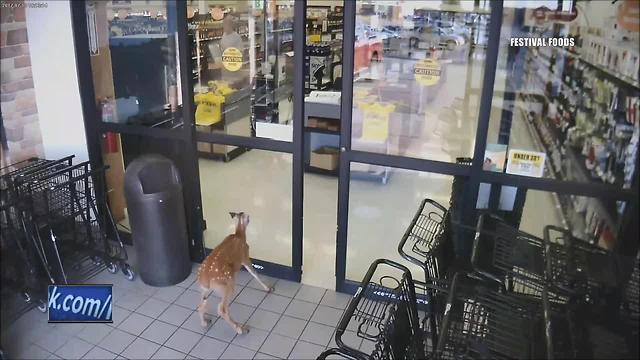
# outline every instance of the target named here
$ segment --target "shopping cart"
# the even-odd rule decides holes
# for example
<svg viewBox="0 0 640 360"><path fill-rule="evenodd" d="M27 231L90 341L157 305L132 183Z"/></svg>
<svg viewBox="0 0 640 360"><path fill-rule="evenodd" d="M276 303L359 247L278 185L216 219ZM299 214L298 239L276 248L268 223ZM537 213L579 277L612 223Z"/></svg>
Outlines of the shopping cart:
<svg viewBox="0 0 640 360"><path fill-rule="evenodd" d="M400 242L398 246L398 252L405 259L423 268L425 272L425 279L430 278L442 278L446 277L447 266L453 255L450 245L445 236L445 225L448 215L448 210L443 206L431 199L424 199L421 203L415 215Z"/></svg>
<svg viewBox="0 0 640 360"><path fill-rule="evenodd" d="M3 284L7 285L20 294L26 304L35 305L42 312L46 312L46 284L54 281L48 267L42 265L47 263L42 248L42 244L36 239L30 236L28 230L29 224L23 211L24 203L17 193L17 186L22 182L39 175L54 172L72 163L73 155L57 160L51 160L32 158L11 165L0 170L0 224L2 244L3 266ZM27 306L11 312L16 315L27 310L31 307Z"/></svg>
<svg viewBox="0 0 640 360"><path fill-rule="evenodd" d="M346 358L367 359L424 359L422 334L419 324L416 297L413 280L410 271L405 267L395 262L381 258L372 263L359 288L343 314L337 327L335 337L336 343L339 349L331 352L345 354ZM353 344L348 343L344 337L348 329L353 330L359 338L374 343L373 352L369 354L360 350Z"/></svg>
<svg viewBox="0 0 640 360"><path fill-rule="evenodd" d="M11 260L3 272L3 280L9 280L28 303L37 304L41 311L46 311L46 284L81 282L106 268L114 274L120 267L128 280L133 280L135 274L127 262L128 257L106 203L98 200L106 198L103 178L106 168L92 170L87 162L72 165L73 155L57 160L49 160L32 158L3 169L0 178L0 224L2 228L2 258Z"/></svg>
<svg viewBox="0 0 640 360"><path fill-rule="evenodd" d="M622 319L617 319L604 323L600 322L585 309L586 304L562 304L552 301L545 290L543 298L544 320L544 325L540 327L541 334L544 330L546 348L544 354L547 359L571 359L594 358L627 359L638 359L638 332L636 323L635 329Z"/></svg>
<svg viewBox="0 0 640 360"><path fill-rule="evenodd" d="M134 278L133 270L126 262L128 258L126 250L115 228L115 223L105 203L99 210L96 195L95 179L101 179L106 168L91 170L88 162L82 162L25 182L18 184L17 192L20 197L26 200L27 213L31 215L31 235L39 239L40 243L45 244L44 248L52 273L56 273L56 279L60 282L69 283L68 267L63 266L63 258L74 270L74 281L80 281L88 278L102 270L99 266L105 264L110 272L115 273L119 267L130 281ZM115 238L115 243L109 242L107 234L109 227ZM43 242L43 236L51 240Z"/></svg>
<svg viewBox="0 0 640 360"><path fill-rule="evenodd" d="M539 313L536 305L521 298L495 291L495 287L486 286L486 280L463 273L458 273L454 276L451 286L436 352L437 358L442 359L510 359L532 358L535 352L534 335L536 314Z"/></svg>
<svg viewBox="0 0 640 360"><path fill-rule="evenodd" d="M474 270L485 278L494 282L505 292L541 299L543 290L547 283L545 279L544 240L510 226L500 218L490 213L485 213L478 219L471 257L471 262ZM566 301L566 297L561 297L554 293L553 300Z"/></svg>
<svg viewBox="0 0 640 360"><path fill-rule="evenodd" d="M2 290L20 294L26 305L21 307L12 306L11 310L6 314L17 317L31 309L34 304L41 312L46 311L46 295L43 291L43 285L41 281L42 269L38 256L28 242L24 235L23 226L20 216L13 204L3 199L0 203L0 243L2 259ZM6 315L4 310L15 304L3 301L3 315Z"/></svg>
<svg viewBox="0 0 640 360"><path fill-rule="evenodd" d="M545 275L548 281L555 287L586 303L595 304L617 296L621 286L623 258L597 246L575 238L569 230L549 225L544 228L545 256Z"/></svg>

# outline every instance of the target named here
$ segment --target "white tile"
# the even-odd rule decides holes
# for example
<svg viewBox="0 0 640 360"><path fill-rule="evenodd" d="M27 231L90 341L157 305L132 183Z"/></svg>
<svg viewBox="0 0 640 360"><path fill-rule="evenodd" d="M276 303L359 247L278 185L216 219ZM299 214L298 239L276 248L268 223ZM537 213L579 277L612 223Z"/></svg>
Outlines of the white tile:
<svg viewBox="0 0 640 360"><path fill-rule="evenodd" d="M322 288L306 285L302 285L295 296L295 299L314 303L318 304L321 300L326 290Z"/></svg>
<svg viewBox="0 0 640 360"><path fill-rule="evenodd" d="M115 293L119 291L125 292L118 298L113 300L117 302L118 306L126 309L132 311L136 309L145 302L148 298L148 296L139 293L134 290L114 287L113 292Z"/></svg>
<svg viewBox="0 0 640 360"><path fill-rule="evenodd" d="M331 326L336 327L342 315L343 311L330 307L322 305L319 305L316 309L311 319L311 321Z"/></svg>
<svg viewBox="0 0 640 360"><path fill-rule="evenodd" d="M247 322L247 325L251 328L255 328L264 330L271 331L277 322L281 315L273 312L261 309L256 309Z"/></svg>
<svg viewBox="0 0 640 360"><path fill-rule="evenodd" d="M158 318L158 319L176 326L181 326L185 321L193 312L178 305L171 304Z"/></svg>
<svg viewBox="0 0 640 360"><path fill-rule="evenodd" d="M229 344L225 342L215 339L207 337L203 337L193 348L189 354L203 359L218 359L223 353Z"/></svg>
<svg viewBox="0 0 640 360"><path fill-rule="evenodd" d="M191 285L193 285L196 280L196 274L194 273L190 273L188 277L184 280L175 286L178 286L186 289L191 287Z"/></svg>
<svg viewBox="0 0 640 360"><path fill-rule="evenodd" d="M243 324L248 320L255 310L257 308L237 303L232 303L229 307L230 316L234 321L238 323Z"/></svg>
<svg viewBox="0 0 640 360"><path fill-rule="evenodd" d="M282 335L286 336L291 338L298 339L302 333L307 323L307 321L299 319L285 315L283 315L279 320L275 327L274 326L273 332Z"/></svg>
<svg viewBox="0 0 640 360"><path fill-rule="evenodd" d="M233 344L237 345L254 350L258 350L265 340L268 335L268 332L258 329L250 329L248 333L241 334L236 336L232 342Z"/></svg>
<svg viewBox="0 0 640 360"><path fill-rule="evenodd" d="M236 274L235 279L235 283L238 285L243 286L243 287L249 283L252 278L251 274L244 270L241 270Z"/></svg>
<svg viewBox="0 0 640 360"><path fill-rule="evenodd" d="M253 359L256 352L236 345L230 344L224 352L220 358L221 359L237 360L240 359Z"/></svg>
<svg viewBox="0 0 640 360"><path fill-rule="evenodd" d="M181 306L191 310L195 310L199 304L201 300L201 294L195 291L187 289L176 299L174 303Z"/></svg>
<svg viewBox="0 0 640 360"><path fill-rule="evenodd" d="M65 345L58 349L55 353L59 356L66 359L80 359L92 349L94 345L81 339L77 338L73 338L65 343Z"/></svg>
<svg viewBox="0 0 640 360"><path fill-rule="evenodd" d="M252 288L246 287L241 291L235 299L234 302L255 307L257 307L263 300L267 294L267 293L262 290L257 290Z"/></svg>
<svg viewBox="0 0 640 360"><path fill-rule="evenodd" d="M181 353L175 350L162 346L164 347L160 347L152 357L152 359L170 360L183 359L186 357L186 354Z"/></svg>
<svg viewBox="0 0 640 360"><path fill-rule="evenodd" d="M363 339L360 337L358 337L356 332L346 331L342 334L341 339L343 343L351 348L355 349L359 349ZM335 339L336 334L334 332L331 337L330 342L328 346L330 348L336 348L337 346Z"/></svg>
<svg viewBox="0 0 640 360"><path fill-rule="evenodd" d="M176 326L169 324L163 322L158 320L156 320L144 330L140 336L145 339L152 341L158 344L164 344L167 339L177 330Z"/></svg>
<svg viewBox="0 0 640 360"><path fill-rule="evenodd" d="M161 346L145 339L137 338L134 342L129 345L121 354L123 356L130 359L149 359Z"/></svg>
<svg viewBox="0 0 640 360"><path fill-rule="evenodd" d="M236 335L236 331L222 318L218 318L215 322L206 333L207 336L211 337L227 342L231 342Z"/></svg>
<svg viewBox="0 0 640 360"><path fill-rule="evenodd" d="M132 312L128 310L118 306L113 306L112 314L112 318L113 322L108 325L111 325L109 326L116 327L129 317Z"/></svg>
<svg viewBox="0 0 640 360"><path fill-rule="evenodd" d="M258 359L256 360L263 359L280 359L274 356L262 353L256 353L256 354L253 359Z"/></svg>
<svg viewBox="0 0 640 360"><path fill-rule="evenodd" d="M97 346L94 346L88 353L84 355L83 359L105 360L108 359L115 359L118 355L110 352Z"/></svg>
<svg viewBox="0 0 640 360"><path fill-rule="evenodd" d="M288 358L294 360L315 360L325 349L325 347L310 343L302 341L298 341L294 347L291 353Z"/></svg>
<svg viewBox="0 0 640 360"><path fill-rule="evenodd" d="M39 345L43 349L48 351L54 353L67 342L71 338L67 335L56 331L52 331L41 337L34 340L35 344Z"/></svg>
<svg viewBox="0 0 640 360"><path fill-rule="evenodd" d="M284 314L287 315L305 320L309 320L311 317L317 306L316 304L298 300L295 299L291 301Z"/></svg>
<svg viewBox="0 0 640 360"><path fill-rule="evenodd" d="M292 282L287 280L278 280L274 288L274 293L280 295L292 298L296 295L302 284L296 282Z"/></svg>
<svg viewBox="0 0 640 360"><path fill-rule="evenodd" d="M180 327L202 334L205 334L212 326L216 322L218 318L209 316L210 320L206 327L202 327L199 313L196 311L192 311L190 316L187 319Z"/></svg>
<svg viewBox="0 0 640 360"><path fill-rule="evenodd" d="M280 335L273 333L269 335L260 349L259 352L278 357L282 359L287 358L296 343L296 340Z"/></svg>
<svg viewBox="0 0 640 360"><path fill-rule="evenodd" d="M76 336L92 344L97 344L107 336L113 329L112 327L106 324L87 324L84 330Z"/></svg>
<svg viewBox="0 0 640 360"><path fill-rule="evenodd" d="M372 341L367 340L363 340L360 346L359 350L367 354L372 354L375 349L375 347L376 343Z"/></svg>
<svg viewBox="0 0 640 360"><path fill-rule="evenodd" d="M283 313L291 301L291 298L272 293L268 294L259 306L260 308L274 312L279 313Z"/></svg>
<svg viewBox="0 0 640 360"><path fill-rule="evenodd" d="M268 286L273 287L275 286L278 280L279 279L268 276L263 275L259 275L260 279ZM263 286L255 279L253 279L245 286L260 290L264 290Z"/></svg>
<svg viewBox="0 0 640 360"><path fill-rule="evenodd" d="M20 359L44 359L50 357L51 353L40 347L34 344L30 344L32 345L25 346L10 352L8 347L4 350L6 351L5 356L11 356L11 358Z"/></svg>
<svg viewBox="0 0 640 360"><path fill-rule="evenodd" d="M146 302L136 309L136 312L153 318L156 318L166 310L170 304L166 302L153 298L149 298Z"/></svg>
<svg viewBox="0 0 640 360"><path fill-rule="evenodd" d="M89 324L75 323L69 323L67 324L61 324L58 326L56 326L56 330L72 337L77 335L81 333L88 325Z"/></svg>
<svg viewBox="0 0 640 360"><path fill-rule="evenodd" d="M154 319L137 313L132 313L127 319L118 326L119 329L127 332L133 335L138 336L154 321Z"/></svg>
<svg viewBox="0 0 640 360"><path fill-rule="evenodd" d="M184 329L180 328L165 342L164 346L169 347L175 350L188 354L195 345L199 342L203 335Z"/></svg>
<svg viewBox="0 0 640 360"><path fill-rule="evenodd" d="M327 290L324 295L320 303L322 305L323 305L343 310L345 309L352 297L352 296L346 294L335 292L336 291Z"/></svg>
<svg viewBox="0 0 640 360"><path fill-rule="evenodd" d="M153 296L153 297L166 302L173 303L186 289L176 286L170 286L166 287L159 288L157 292Z"/></svg>
<svg viewBox="0 0 640 360"><path fill-rule="evenodd" d="M302 340L326 347L330 340L333 333L335 329L332 327L320 324L309 322L307 326L303 332L300 338Z"/></svg>
<svg viewBox="0 0 640 360"><path fill-rule="evenodd" d="M118 329L115 329L107 335L98 345L102 348L118 354L122 352L123 350L135 340L135 336Z"/></svg>

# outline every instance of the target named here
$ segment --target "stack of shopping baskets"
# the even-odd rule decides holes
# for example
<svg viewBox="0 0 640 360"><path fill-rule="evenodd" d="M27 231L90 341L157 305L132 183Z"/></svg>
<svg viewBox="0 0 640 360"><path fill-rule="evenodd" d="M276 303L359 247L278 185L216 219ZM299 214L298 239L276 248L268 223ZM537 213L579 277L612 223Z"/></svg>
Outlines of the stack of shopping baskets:
<svg viewBox="0 0 640 360"><path fill-rule="evenodd" d="M46 312L47 285L77 283L84 281L106 268L112 273L116 273L120 268L129 281L134 279L134 271L127 263L127 252L120 238L106 201L106 192L103 179L106 168L92 169L88 162L73 164L73 155L57 160L29 159L0 170L0 215L3 289L10 288L22 295L27 304L36 305L40 311Z"/></svg>
<svg viewBox="0 0 640 360"><path fill-rule="evenodd" d="M471 257L465 260L455 256L449 227L461 225L452 223L448 209L434 201L427 199L422 202L398 248L400 256L424 269L424 279L414 279L408 268L396 262L380 259L372 264L345 311L336 330L336 347L321 354L319 358L338 357L354 359L503 359L545 358L552 359L577 358L638 358L638 257L633 259L617 255L576 238L567 230L552 226L544 227L542 239L516 229L498 217L487 213L480 216L469 242L473 244ZM367 352L358 343L366 340L374 344Z"/></svg>

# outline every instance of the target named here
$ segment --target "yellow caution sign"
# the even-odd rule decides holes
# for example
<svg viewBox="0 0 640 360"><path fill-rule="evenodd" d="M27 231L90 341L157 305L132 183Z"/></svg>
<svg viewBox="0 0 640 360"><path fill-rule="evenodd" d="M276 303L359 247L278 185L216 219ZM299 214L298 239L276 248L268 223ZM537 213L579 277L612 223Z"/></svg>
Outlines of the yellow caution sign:
<svg viewBox="0 0 640 360"><path fill-rule="evenodd" d="M234 72L240 70L243 64L243 56L241 51L236 48L232 47L225 49L222 55L222 63L225 69L229 71Z"/></svg>
<svg viewBox="0 0 640 360"><path fill-rule="evenodd" d="M440 78L441 74L441 67L438 61L434 59L423 59L415 65L414 73L416 81L420 84L424 86L429 86L437 84Z"/></svg>
<svg viewBox="0 0 640 360"><path fill-rule="evenodd" d="M389 121L390 115L395 109L395 105L387 104L373 103L371 104L361 104L360 107L363 113L362 134L361 138L365 140L382 142L387 140L389 132Z"/></svg>

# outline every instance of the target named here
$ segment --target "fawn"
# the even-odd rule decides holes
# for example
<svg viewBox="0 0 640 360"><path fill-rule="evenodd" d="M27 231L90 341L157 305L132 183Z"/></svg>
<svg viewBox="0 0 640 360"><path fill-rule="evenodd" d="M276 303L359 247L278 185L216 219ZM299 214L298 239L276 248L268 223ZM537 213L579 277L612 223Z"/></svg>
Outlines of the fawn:
<svg viewBox="0 0 640 360"><path fill-rule="evenodd" d="M238 213L230 212L231 218L237 218L235 233L227 236L208 256L202 263L198 271L197 279L202 290L202 299L198 307L201 323L204 328L208 325L208 320L204 318L207 305L207 299L214 290L223 298L218 305L217 312L239 335L249 330L232 320L229 313L229 303L235 288L235 275L243 266L260 284L268 293L274 289L266 285L259 277L252 264L249 254L249 247L246 241L246 229L249 223L249 215L242 212Z"/></svg>

